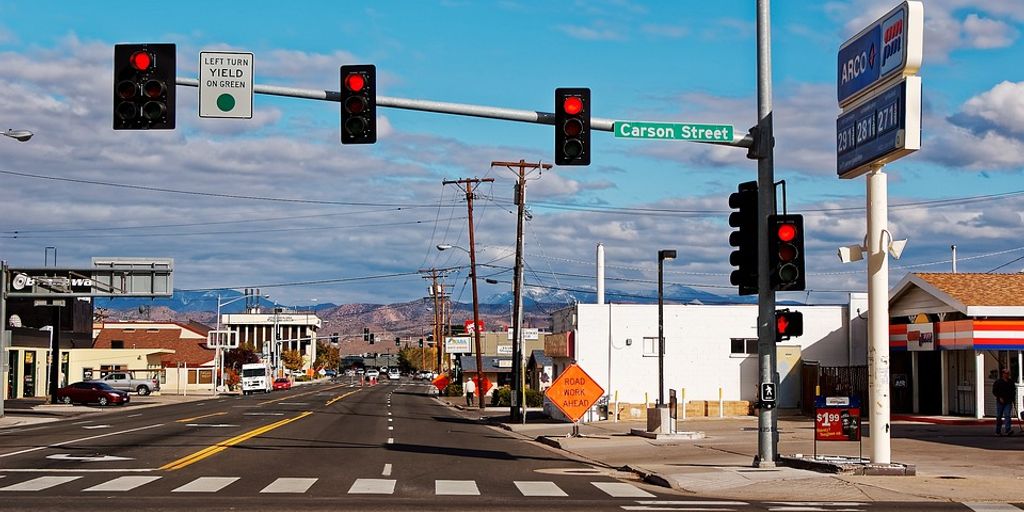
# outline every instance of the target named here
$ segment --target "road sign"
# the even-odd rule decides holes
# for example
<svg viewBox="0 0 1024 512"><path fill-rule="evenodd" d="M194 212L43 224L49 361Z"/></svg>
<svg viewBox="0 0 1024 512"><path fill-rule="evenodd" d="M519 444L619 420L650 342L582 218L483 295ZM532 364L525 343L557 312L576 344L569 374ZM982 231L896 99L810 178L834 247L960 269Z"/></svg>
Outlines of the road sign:
<svg viewBox="0 0 1024 512"><path fill-rule="evenodd" d="M772 403L776 401L776 385L773 383L762 383L761 388L760 401Z"/></svg>
<svg viewBox="0 0 1024 512"><path fill-rule="evenodd" d="M921 78L914 76L881 91L840 115L837 120L837 175L843 179L855 178L865 173L874 165L889 163L920 149L921 141Z"/></svg>
<svg viewBox="0 0 1024 512"><path fill-rule="evenodd" d="M907 0L873 23L843 44L838 53L837 86L839 107L844 107L888 81L915 74L919 70L923 57L923 4L917 0Z"/></svg>
<svg viewBox="0 0 1024 512"><path fill-rule="evenodd" d="M599 385L581 368L573 363L562 372L545 392L546 397L573 422L578 421L596 402L604 393L603 388Z"/></svg>
<svg viewBox="0 0 1024 512"><path fill-rule="evenodd" d="M616 138L675 140L707 142L732 142L734 130L733 125L683 123L671 123L628 121L614 121L613 130Z"/></svg>
<svg viewBox="0 0 1024 512"><path fill-rule="evenodd" d="M200 52L199 79L199 116L205 118L237 118L252 119L253 106L253 53L239 52Z"/></svg>

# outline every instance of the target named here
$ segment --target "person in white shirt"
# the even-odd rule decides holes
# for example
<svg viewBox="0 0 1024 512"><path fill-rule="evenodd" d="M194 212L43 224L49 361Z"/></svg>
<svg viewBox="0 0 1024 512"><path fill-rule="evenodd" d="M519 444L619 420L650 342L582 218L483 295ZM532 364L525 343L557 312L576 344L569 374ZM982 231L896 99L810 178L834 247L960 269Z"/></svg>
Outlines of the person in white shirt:
<svg viewBox="0 0 1024 512"><path fill-rule="evenodd" d="M475 390L476 392L476 387L474 382L471 378L467 378L464 385L464 389L466 396L466 406L472 406Z"/></svg>

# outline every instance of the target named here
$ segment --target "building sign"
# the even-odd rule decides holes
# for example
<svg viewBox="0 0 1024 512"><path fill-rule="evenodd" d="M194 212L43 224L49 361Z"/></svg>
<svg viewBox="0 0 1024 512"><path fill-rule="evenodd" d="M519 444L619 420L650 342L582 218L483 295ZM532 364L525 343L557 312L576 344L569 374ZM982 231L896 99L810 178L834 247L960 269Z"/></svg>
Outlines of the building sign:
<svg viewBox="0 0 1024 512"><path fill-rule="evenodd" d="M857 34L842 45L838 53L837 74L837 92L839 107L845 107L870 92L876 87L896 78L913 75L919 70L923 59L923 4L917 0L907 0Z"/></svg>
<svg viewBox="0 0 1024 512"><path fill-rule="evenodd" d="M514 354L513 347L512 345L498 345L496 348L497 355L503 355L510 356Z"/></svg>
<svg viewBox="0 0 1024 512"><path fill-rule="evenodd" d="M544 337L544 354L550 357L573 357L574 350L573 349L573 331L568 331L562 333L550 334Z"/></svg>
<svg viewBox="0 0 1024 512"><path fill-rule="evenodd" d="M894 161L921 148L921 77L907 77L905 80L875 94L856 106L844 111L837 119L837 175L844 179L855 178L869 171L870 167Z"/></svg>
<svg viewBox="0 0 1024 512"><path fill-rule="evenodd" d="M539 340L539 329L535 328L521 328L522 335L524 340ZM513 340L513 329L508 327L507 332L507 340Z"/></svg>
<svg viewBox="0 0 1024 512"><path fill-rule="evenodd" d="M562 372L545 392L545 397L549 400L568 418L574 422L578 421L597 401L604 393L603 388L599 385L581 368L573 363Z"/></svg>
<svg viewBox="0 0 1024 512"><path fill-rule="evenodd" d="M464 326L466 334L473 335L475 334L474 324L473 320L464 320ZM478 324L480 332L483 333L485 330L485 324L483 320L480 320Z"/></svg>
<svg viewBox="0 0 1024 512"><path fill-rule="evenodd" d="M932 351L936 350L935 335L932 322L923 324L911 324L907 325L907 351Z"/></svg>
<svg viewBox="0 0 1024 512"><path fill-rule="evenodd" d="M472 353L471 344L471 337L450 337L445 339L445 352L452 354L465 354Z"/></svg>

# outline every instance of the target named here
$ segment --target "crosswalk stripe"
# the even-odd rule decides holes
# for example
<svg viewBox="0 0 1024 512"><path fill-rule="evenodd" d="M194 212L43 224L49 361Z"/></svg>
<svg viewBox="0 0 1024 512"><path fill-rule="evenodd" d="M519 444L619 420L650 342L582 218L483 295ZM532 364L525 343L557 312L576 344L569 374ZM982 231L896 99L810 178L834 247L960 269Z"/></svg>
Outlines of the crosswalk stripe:
<svg viewBox="0 0 1024 512"><path fill-rule="evenodd" d="M160 479L160 476L123 476L85 489L82 491L111 492L120 492L129 491L141 486Z"/></svg>
<svg viewBox="0 0 1024 512"><path fill-rule="evenodd" d="M513 481L523 496L564 497L568 495L553 482L547 481Z"/></svg>
<svg viewBox="0 0 1024 512"><path fill-rule="evenodd" d="M82 476L43 476L23 482L0 488L0 491L38 491L43 490L79 479Z"/></svg>
<svg viewBox="0 0 1024 512"><path fill-rule="evenodd" d="M975 512L1004 512L1009 511L1020 512L1020 509L1013 505L1002 503L981 503L971 502L962 504Z"/></svg>
<svg viewBox="0 0 1024 512"><path fill-rule="evenodd" d="M479 495L480 493L475 481L471 480L435 480L435 495Z"/></svg>
<svg viewBox="0 0 1024 512"><path fill-rule="evenodd" d="M216 492L226 487L240 478L237 477L201 477L171 491L172 492Z"/></svg>
<svg viewBox="0 0 1024 512"><path fill-rule="evenodd" d="M615 482L592 482L590 483L612 497L623 497L652 498L656 496L627 483Z"/></svg>
<svg viewBox="0 0 1024 512"><path fill-rule="evenodd" d="M304 493L319 479L315 478L287 478L283 477L277 479L273 482L261 490L260 493Z"/></svg>
<svg viewBox="0 0 1024 512"><path fill-rule="evenodd" d="M372 479L360 478L355 481L349 489L348 494L393 494L395 488L396 480L388 479Z"/></svg>

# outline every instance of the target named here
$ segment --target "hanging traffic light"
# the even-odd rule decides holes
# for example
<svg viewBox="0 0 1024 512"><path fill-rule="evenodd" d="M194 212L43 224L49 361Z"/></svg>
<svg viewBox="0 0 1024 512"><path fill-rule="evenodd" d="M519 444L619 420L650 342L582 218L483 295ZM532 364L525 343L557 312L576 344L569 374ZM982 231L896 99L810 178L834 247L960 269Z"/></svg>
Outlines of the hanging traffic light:
<svg viewBox="0 0 1024 512"><path fill-rule="evenodd" d="M758 241L757 215L758 209L758 189L756 180L738 184L738 191L729 196L729 207L738 211L730 213L729 225L737 229L730 234L729 244L737 249L730 254L730 264L739 268L731 273L730 282L739 288L739 295L758 294L757 273Z"/></svg>
<svg viewBox="0 0 1024 512"><path fill-rule="evenodd" d="M803 252L804 246L803 220L802 215L772 215L768 217L769 235L769 254L770 288L775 291L800 291L805 289L805 265Z"/></svg>
<svg viewBox="0 0 1024 512"><path fill-rule="evenodd" d="M370 333L369 336L369 344L374 344L375 340L375 333Z"/></svg>
<svg viewBox="0 0 1024 512"><path fill-rule="evenodd" d="M419 347L422 348L423 346L424 341L423 338L419 338L418 343Z"/></svg>
<svg viewBox="0 0 1024 512"><path fill-rule="evenodd" d="M113 130L175 129L176 46L172 43L143 43L141 44L116 44L114 50Z"/></svg>
<svg viewBox="0 0 1024 512"><path fill-rule="evenodd" d="M396 347L400 347L401 342L400 341L400 337L396 337L395 339L395 343Z"/></svg>
<svg viewBox="0 0 1024 512"><path fill-rule="evenodd" d="M590 165L590 125L591 113L589 88L556 88L555 93L555 164L560 165Z"/></svg>
<svg viewBox="0 0 1024 512"><path fill-rule="evenodd" d="M803 335L803 316L802 312L785 309L775 311L775 323L776 341L780 341Z"/></svg>
<svg viewBox="0 0 1024 512"><path fill-rule="evenodd" d="M363 340L366 341L370 341L370 335L369 328L365 327L364 326L363 333Z"/></svg>
<svg viewBox="0 0 1024 512"><path fill-rule="evenodd" d="M346 65L340 67L341 93L341 144L372 144L376 142L376 92L375 65Z"/></svg>

